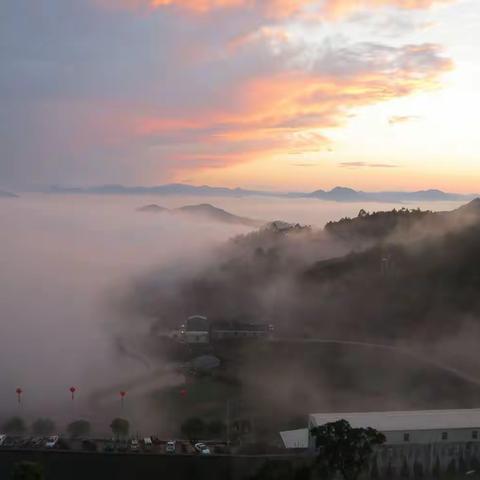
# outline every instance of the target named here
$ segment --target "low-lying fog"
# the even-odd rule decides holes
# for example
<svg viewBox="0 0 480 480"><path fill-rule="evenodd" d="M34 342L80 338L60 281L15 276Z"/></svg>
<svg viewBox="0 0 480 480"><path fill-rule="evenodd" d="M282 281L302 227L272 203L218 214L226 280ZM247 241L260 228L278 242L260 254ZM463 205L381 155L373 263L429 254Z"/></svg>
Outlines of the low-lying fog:
<svg viewBox="0 0 480 480"><path fill-rule="evenodd" d="M169 208L200 203L210 203L237 215L268 221L276 219L322 227L327 221L356 215L361 207L367 210L390 210L401 205L331 203L308 199L172 197L65 196L30 194L15 199L0 199L0 360L2 367L0 377L0 420L22 409L25 416L50 415L60 423L74 416L94 416L86 399L94 390L111 388L111 403L105 403L115 409L119 404L115 389L128 384L129 380L146 372L146 366L138 359L119 354L114 339L116 320L109 306L112 293L126 287L131 278L177 261L185 268L194 268L215 252L215 246L238 234L248 232L250 228L168 215L137 212L136 207L153 203ZM457 204L430 203L407 206L441 210L452 210ZM68 388L73 385L78 388L74 407L70 401ZM17 405L15 390L20 385L24 391L22 406ZM175 377L163 376L156 381L175 382ZM132 322L141 323L141 319L131 318ZM112 416L120 412L111 410Z"/></svg>

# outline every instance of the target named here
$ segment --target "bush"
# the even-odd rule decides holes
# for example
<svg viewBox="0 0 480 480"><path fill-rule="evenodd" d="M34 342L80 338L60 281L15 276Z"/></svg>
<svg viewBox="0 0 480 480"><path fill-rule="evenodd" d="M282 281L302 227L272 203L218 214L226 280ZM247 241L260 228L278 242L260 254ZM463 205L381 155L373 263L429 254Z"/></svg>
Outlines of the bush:
<svg viewBox="0 0 480 480"><path fill-rule="evenodd" d="M226 427L224 423L220 420L212 420L212 421L208 423L207 428L208 434L212 437L218 437L222 436L225 432L226 431Z"/></svg>
<svg viewBox="0 0 480 480"><path fill-rule="evenodd" d="M55 430L55 423L51 419L47 418L38 418L32 425L32 431L35 435L42 436L48 436L52 434Z"/></svg>
<svg viewBox="0 0 480 480"><path fill-rule="evenodd" d="M15 464L12 471L12 480L44 480L43 469L40 464L33 462L24 461Z"/></svg>
<svg viewBox="0 0 480 480"><path fill-rule="evenodd" d="M130 426L128 420L120 418L115 418L112 422L110 426L114 435L117 437L124 437L128 435Z"/></svg>
<svg viewBox="0 0 480 480"><path fill-rule="evenodd" d="M193 417L186 420L181 426L181 430L183 434L187 436L189 440L198 439L201 435L205 433L205 422L201 418Z"/></svg>
<svg viewBox="0 0 480 480"><path fill-rule="evenodd" d="M7 434L21 434L25 433L27 429L24 420L20 417L16 416L7 420L2 426L2 430Z"/></svg>
<svg viewBox="0 0 480 480"><path fill-rule="evenodd" d="M91 430L91 426L89 422L85 420L78 420L71 423L67 426L67 432L72 438L85 437L89 435Z"/></svg>

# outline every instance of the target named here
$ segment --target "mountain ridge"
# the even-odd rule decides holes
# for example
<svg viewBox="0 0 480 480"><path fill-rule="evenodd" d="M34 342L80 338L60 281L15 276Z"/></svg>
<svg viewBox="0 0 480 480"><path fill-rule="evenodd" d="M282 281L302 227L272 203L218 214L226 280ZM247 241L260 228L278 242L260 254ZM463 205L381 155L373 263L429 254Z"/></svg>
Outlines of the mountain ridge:
<svg viewBox="0 0 480 480"><path fill-rule="evenodd" d="M13 193L8 191L0 190L0 198L18 198L18 195L17 195Z"/></svg>
<svg viewBox="0 0 480 480"><path fill-rule="evenodd" d="M48 189L46 193L57 194L89 194L112 195L182 195L235 197L262 196L286 198L315 198L321 200L340 202L363 202L396 203L423 201L468 201L478 197L478 194L464 194L445 192L438 189L429 189L413 191L386 191L368 192L344 186L337 186L329 190L318 189L311 192L277 192L236 188L220 187L205 185L198 186L178 183L173 183L154 186L128 186L116 184L85 187L73 187L53 186Z"/></svg>
<svg viewBox="0 0 480 480"><path fill-rule="evenodd" d="M203 204L187 205L178 208L170 209L154 204L146 205L138 208L137 211L157 214L164 213L168 213L174 215L182 215L212 220L222 223L243 225L256 228L265 224L266 222L236 215L207 203L201 203Z"/></svg>

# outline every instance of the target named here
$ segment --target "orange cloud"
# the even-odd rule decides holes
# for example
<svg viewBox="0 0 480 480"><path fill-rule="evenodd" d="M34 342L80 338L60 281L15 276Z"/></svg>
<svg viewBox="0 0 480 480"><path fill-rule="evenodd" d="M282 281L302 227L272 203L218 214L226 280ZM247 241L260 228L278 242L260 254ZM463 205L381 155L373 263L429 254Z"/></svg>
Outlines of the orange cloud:
<svg viewBox="0 0 480 480"><path fill-rule="evenodd" d="M396 7L402 9L409 10L426 9L439 4L451 3L456 0L326 0L323 12L330 17L339 17L363 9L369 8Z"/></svg>
<svg viewBox="0 0 480 480"><path fill-rule="evenodd" d="M315 7L319 6L319 0L94 0L104 6L128 8L148 8L153 9L171 6L198 13L206 13L214 10L232 8L258 8L264 13L274 17L285 17L299 12L305 7L310 5ZM330 17L338 17L359 10L369 8L394 7L413 10L429 8L437 4L451 3L456 0L325 0L320 6L320 13Z"/></svg>
<svg viewBox="0 0 480 480"><path fill-rule="evenodd" d="M324 150L329 146L330 142L325 133L326 129L342 126L355 109L439 87L440 75L453 68L451 61L441 56L436 45L424 44L395 48L367 45L368 51L363 53L366 58L374 57L379 63L363 65L341 75L336 72L310 71L294 71L258 76L235 86L230 95L237 100L232 106L199 112L192 111L183 119L173 121L149 117L137 120L137 125L145 125L136 131L157 141L160 145L175 144L174 157L180 168L217 167L274 156Z"/></svg>

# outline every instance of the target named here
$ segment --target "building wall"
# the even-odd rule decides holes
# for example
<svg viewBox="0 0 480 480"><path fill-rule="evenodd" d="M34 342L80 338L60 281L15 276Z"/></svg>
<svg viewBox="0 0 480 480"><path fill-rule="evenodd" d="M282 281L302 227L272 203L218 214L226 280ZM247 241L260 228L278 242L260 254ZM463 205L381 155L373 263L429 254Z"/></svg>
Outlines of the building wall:
<svg viewBox="0 0 480 480"><path fill-rule="evenodd" d="M453 444L467 444L480 447L480 428L469 428L467 429L441 429L419 430L387 431L382 431L386 438L385 447L392 446L399 447L403 446L407 448L411 445L434 445L440 449L444 446L447 450ZM296 448L300 445L293 445L294 440L298 440L298 438L304 438L307 443L310 450L315 452L315 440L309 431L316 426L315 422L310 419L308 429L304 429L281 432L281 436L284 442L286 448Z"/></svg>
<svg viewBox="0 0 480 480"><path fill-rule="evenodd" d="M369 474L363 478L373 478L372 472L373 464L380 474L379 478L388 478L387 472L393 473L393 478L411 478L438 479L437 472L441 478L458 479L468 478L465 473L472 470L478 471L480 464L480 442L462 442L458 443L444 443L397 445L385 445L379 448L372 459ZM423 471L423 475L414 472L419 470ZM409 472L407 476L405 470Z"/></svg>
<svg viewBox="0 0 480 480"><path fill-rule="evenodd" d="M386 437L386 444L406 444L410 443L417 444L445 443L458 442L476 442L479 440L480 432L480 428L474 428L470 429L442 429L420 430L411 430L387 432L382 432ZM474 432L477 432L477 438L474 438Z"/></svg>
<svg viewBox="0 0 480 480"><path fill-rule="evenodd" d="M267 332L261 331L237 330L218 330L214 329L212 332L212 338L217 340L226 339L251 338L262 338L267 336Z"/></svg>
<svg viewBox="0 0 480 480"><path fill-rule="evenodd" d="M184 341L191 344L194 343L208 344L209 342L209 332L207 331L186 331L184 334Z"/></svg>

